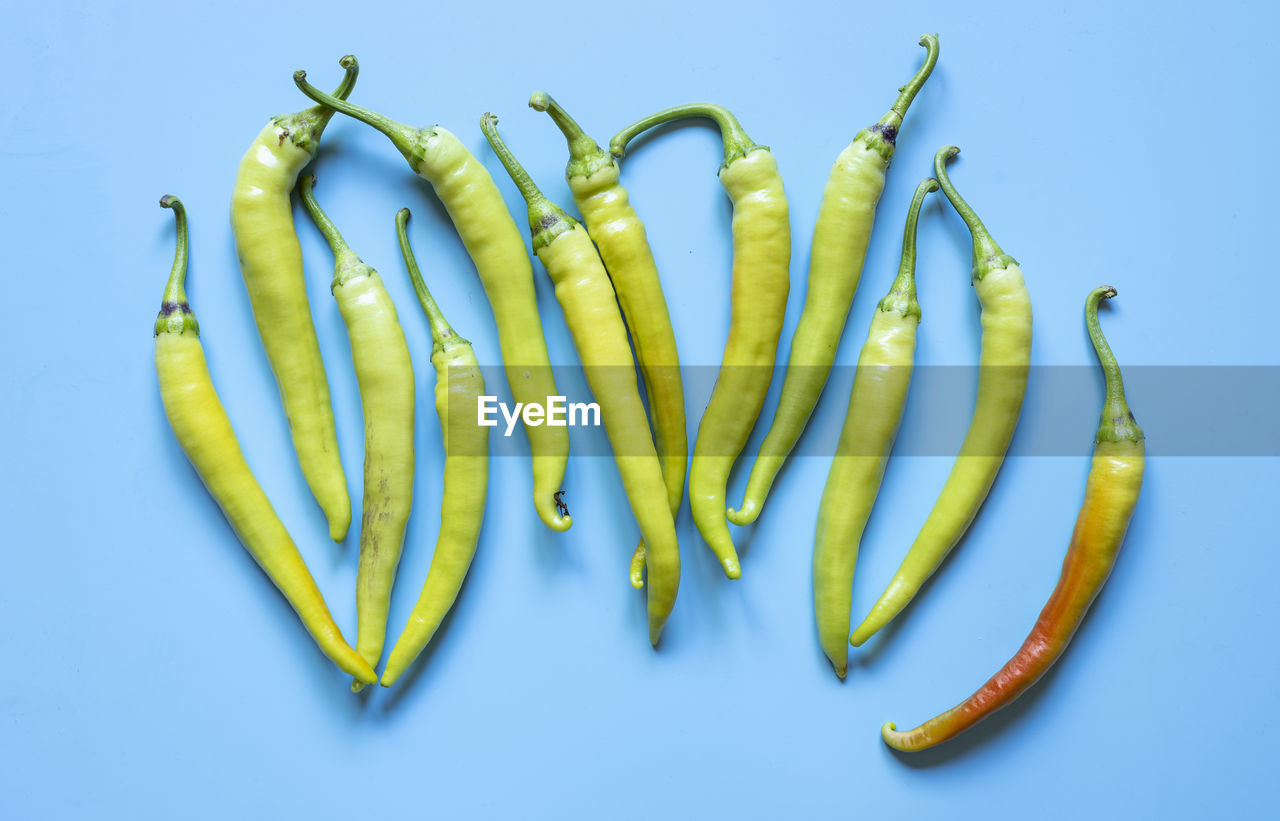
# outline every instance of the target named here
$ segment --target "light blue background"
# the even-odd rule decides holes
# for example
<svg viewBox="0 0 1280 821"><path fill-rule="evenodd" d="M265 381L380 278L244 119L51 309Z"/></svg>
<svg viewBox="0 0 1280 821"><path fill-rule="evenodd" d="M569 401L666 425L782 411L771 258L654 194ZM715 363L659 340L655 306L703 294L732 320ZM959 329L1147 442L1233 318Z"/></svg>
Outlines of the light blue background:
<svg viewBox="0 0 1280 821"><path fill-rule="evenodd" d="M236 264L226 213L237 161L268 116L305 106L289 75L302 66L324 88L338 81L337 57L353 51L364 68L353 99L414 125L445 124L488 165L517 217L523 210L476 126L485 109L501 113L504 136L552 198L568 204L561 135L524 102L537 87L553 92L599 140L655 107L704 98L731 106L756 141L773 146L791 198L794 285L780 357L800 312L812 225L831 161L857 130L878 118L920 62L919 33L941 32L942 60L905 123L839 363L854 362L872 309L896 267L902 213L938 145L963 146L952 176L1005 248L1023 263L1036 311L1035 364L1090 365L1079 309L1089 288L1111 282L1121 294L1102 321L1126 365L1271 365L1277 362L1276 115L1269 36L1278 21L1262 4L1221 1L1208 8L1186 4L749 3L691 4L132 3L124 10L49 2L11 4L1 36L8 79L0 115L4 300L0 300L4 537L0 617L6 673L0 683L0 816L29 817L778 817L782 814L1091 817L1237 817L1269 809L1277 720L1275 496L1280 459L1152 458L1143 495L1115 573L1065 658L1032 693L961 740L925 755L897 756L878 740L884 719L911 726L963 698L1016 649L1054 583L1082 492L1095 416L1073 419L1080 445L1075 457L1010 459L970 534L900 622L853 660L846 684L832 676L811 628L810 535L828 460L808 457L790 463L748 544L741 581L727 582L682 510L683 586L659 652L645 642L643 597L626 584L635 530L610 459L573 459L566 482L577 524L561 537L536 524L524 459L495 459L483 540L457 608L416 673L392 690L355 698L240 546L181 454L162 416L152 364L151 326L172 255L173 218L155 205L161 193L180 194L192 215L191 295L217 386L256 473L300 545L344 630L352 636L356 532L334 547L299 472ZM497 360L493 322L469 261L430 192L380 134L338 116L324 138L317 194L358 252L383 272L407 333L420 383L416 501L390 622L402 625L425 574L437 527L441 453L430 401L429 337L394 249L393 213L407 204L420 260L441 305L486 362ZM684 363L716 365L728 325L729 209L715 176L720 151L714 130L693 125L636 147L623 174L655 246ZM958 218L934 195L921 224L921 364L972 364L978 351L977 307L968 284L968 239ZM937 493L950 460L917 456L893 461L865 540L855 585L855 621L883 587ZM343 325L327 291L332 259L298 210L312 305L330 380L353 500L360 492L361 418ZM545 273L534 265L552 360L577 361ZM1156 440L1161 398L1132 394L1133 408ZM1239 411L1226 396L1204 430L1233 425ZM846 397L828 391L817 418L839 420ZM912 406L900 439L920 433L928 412ZM1024 415L1049 413L1034 382ZM955 414L967 415L972 396L955 396ZM691 437L703 407L689 398Z"/></svg>

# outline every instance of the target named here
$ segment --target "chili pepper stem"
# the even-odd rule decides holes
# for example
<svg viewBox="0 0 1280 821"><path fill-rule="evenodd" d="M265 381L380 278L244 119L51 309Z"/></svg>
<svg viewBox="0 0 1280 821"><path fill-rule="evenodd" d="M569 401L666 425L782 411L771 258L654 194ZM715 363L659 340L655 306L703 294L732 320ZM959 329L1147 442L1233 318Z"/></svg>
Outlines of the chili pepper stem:
<svg viewBox="0 0 1280 821"><path fill-rule="evenodd" d="M163 293L161 310L154 325L154 334L158 336L162 332L199 334L199 325L189 306L185 288L189 251L189 234L187 216L184 205L178 197L166 195L159 200L161 207L174 210L177 237L174 262Z"/></svg>
<svg viewBox="0 0 1280 821"><path fill-rule="evenodd" d="M544 195L502 139L497 129L498 117L486 111L481 120L481 128L492 148L517 187L526 203L529 225L533 234L532 245L535 251L550 244L557 237L579 223Z"/></svg>
<svg viewBox="0 0 1280 821"><path fill-rule="evenodd" d="M161 207L174 210L177 236L174 262L162 298L164 303L187 304L185 283L189 252L189 233L187 215L183 204L180 199L172 195L164 195L160 200Z"/></svg>
<svg viewBox="0 0 1280 821"><path fill-rule="evenodd" d="M284 129L285 135L297 145L310 153L314 153L321 136L332 117L335 109L326 105L317 105L293 114L278 116L271 119L274 124ZM353 89L359 72L358 62L354 55L346 55L338 62L345 72L339 85L330 96L340 102L345 100Z"/></svg>
<svg viewBox="0 0 1280 821"><path fill-rule="evenodd" d="M928 193L939 190L938 181L932 177L926 179L919 184L914 194L909 209L903 236L899 270L887 294L878 304L879 310L896 310L904 316L913 316L920 320L922 315L917 295L915 275L917 252L916 236L920 211L924 200Z"/></svg>
<svg viewBox="0 0 1280 821"><path fill-rule="evenodd" d="M301 69L294 72L293 78L296 85L303 93L330 111L337 111L367 124L385 134L416 170L422 159L420 144L423 137L435 134L433 129L416 129L360 106L321 91L306 81L307 72Z"/></svg>
<svg viewBox="0 0 1280 821"><path fill-rule="evenodd" d="M317 226L329 245L335 258L335 274L331 287L340 285L356 277L368 275L371 270L350 248L335 225L323 210L314 196L315 176L308 173L300 178L298 186L299 194Z"/></svg>
<svg viewBox="0 0 1280 821"><path fill-rule="evenodd" d="M1105 378L1105 400L1095 442L1141 441L1144 437L1142 429L1138 426L1128 405L1118 364L1104 335L1101 330L1098 315L1098 307L1101 300L1114 298L1117 294L1116 288L1109 286L1101 286L1090 293L1086 301L1085 317L1086 327Z"/></svg>
<svg viewBox="0 0 1280 821"><path fill-rule="evenodd" d="M410 244L407 233L407 225L410 218L410 209L402 208L397 213L395 222L399 246L414 289L428 321L433 339L434 350L439 350L443 348L446 340L460 339L450 325L429 291L423 278Z"/></svg>
<svg viewBox="0 0 1280 821"><path fill-rule="evenodd" d="M928 79L937 63L939 52L939 42L936 34L924 34L918 43L927 49L926 59L909 82L899 89L899 94L892 106L876 123L855 135L854 142L861 142L868 148L878 153L885 164L890 162L895 152L898 132L909 108L915 97Z"/></svg>
<svg viewBox="0 0 1280 821"><path fill-rule="evenodd" d="M616 162L612 155L591 138L555 99L543 91L536 91L529 99L529 106L535 110L547 113L565 136L568 143L570 160L566 168L566 178L577 176L589 177L602 168L613 166Z"/></svg>
<svg viewBox="0 0 1280 821"><path fill-rule="evenodd" d="M1018 264L1014 258L1004 253L992 237L981 220L952 184L946 169L947 163L960 153L960 148L954 145L943 146L935 155L934 162L935 175L943 191L972 234L973 262L973 279L981 279L990 269L1003 268Z"/></svg>
<svg viewBox="0 0 1280 821"><path fill-rule="evenodd" d="M724 154L722 169L726 167L734 160L758 149L767 150L767 146L760 146L751 140L735 116L723 106L710 103L692 103L664 109L635 122L616 134L610 142L610 151L613 156L620 158L624 156L628 144L641 133L660 124L689 117L701 117L713 120L721 131Z"/></svg>
<svg viewBox="0 0 1280 821"><path fill-rule="evenodd" d="M899 89L899 95L886 115L877 124L884 126L892 125L896 128L903 120L909 107L918 93L930 76L936 65L939 54L939 44L938 35L926 33L920 37L919 45L927 49L925 61L908 83Z"/></svg>

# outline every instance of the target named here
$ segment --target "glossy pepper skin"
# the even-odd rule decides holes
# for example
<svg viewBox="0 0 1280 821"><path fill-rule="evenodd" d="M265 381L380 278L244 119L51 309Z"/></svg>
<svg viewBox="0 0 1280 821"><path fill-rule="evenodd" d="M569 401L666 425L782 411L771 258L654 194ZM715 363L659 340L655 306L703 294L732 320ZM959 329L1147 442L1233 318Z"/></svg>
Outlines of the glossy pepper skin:
<svg viewBox="0 0 1280 821"><path fill-rule="evenodd" d="M533 248L550 276L590 387L595 398L626 494L646 545L648 568L648 623L650 643L655 645L674 606L679 584L680 560L674 522L667 500L666 486L641 398L626 330L609 277L585 229L541 193L498 135L495 116L486 113L481 124L486 137L526 201Z"/></svg>
<svg viewBox="0 0 1280 821"><path fill-rule="evenodd" d="M825 187L813 235L804 307L792 339L782 390L771 426L757 454L740 507L726 511L728 520L736 525L748 525L759 516L774 481L804 429L825 386L859 281L878 203L884 188L886 173L895 150L897 133L912 101L931 74L938 57L938 36L926 33L919 41L928 50L924 65L901 91L893 106L877 123L858 132L836 159Z"/></svg>
<svg viewBox="0 0 1280 821"><path fill-rule="evenodd" d="M449 215L474 265L494 314L506 376L514 399L519 403L544 405L549 397L558 395L536 304L532 268L524 242L489 172L453 134L440 126L418 129L405 126L378 114L323 93L306 82L304 70L293 75L298 88L314 100L383 131L405 157L413 171L429 183ZM555 531L567 531L573 522L569 515L560 513L555 498L561 491L569 453L569 437L566 427L525 424L525 431L531 447L534 506L543 523Z"/></svg>
<svg viewBox="0 0 1280 821"><path fill-rule="evenodd" d="M415 462L414 443L415 385L408 346L394 306L378 272L357 257L316 201L313 191L314 177L304 176L299 187L305 207L331 247L336 261L331 289L347 329L364 419L364 481L356 598L358 618L357 650L372 666L376 666L383 650L391 593L412 505ZM358 691L363 683L357 681L352 687Z"/></svg>
<svg viewBox="0 0 1280 821"><path fill-rule="evenodd" d="M718 177L732 204L733 263L730 329L716 383L699 425L689 475L689 498L695 525L721 564L728 579L741 576L740 561L725 519L727 485L733 464L746 443L763 404L770 383L788 297L791 247L789 208L775 158L769 148L753 143L732 113L718 105L699 103L665 109L630 125L611 139L610 151L621 158L629 142L644 131L660 124L689 117L711 118L720 129L724 145L724 159Z"/></svg>
<svg viewBox="0 0 1280 821"><path fill-rule="evenodd" d="M177 251L155 326L155 362L161 397L167 418L182 449L239 538L242 544L289 602L323 653L345 672L365 683L377 680L370 665L346 643L297 548L247 464L229 420L213 386L199 336L199 326L189 306L185 290L188 249L187 217L182 204L175 196L162 197L161 206L173 209L177 220Z"/></svg>
<svg viewBox="0 0 1280 821"><path fill-rule="evenodd" d="M554 99L544 92L535 92L528 103L534 109L547 112L567 138L570 155L565 174L573 198L582 216L589 236L595 243L616 292L642 374L649 405L655 443L666 484L668 501L674 518L682 502L688 461L688 450L683 388L675 337L653 254L642 222L631 205L627 191L619 181L619 166L612 155L600 147ZM645 547L642 541L634 554L632 564L632 585L642 588Z"/></svg>
<svg viewBox="0 0 1280 821"><path fill-rule="evenodd" d="M879 303L860 354L843 427L820 502L813 557L813 583L815 619L820 643L838 676L846 675L852 583L861 537L875 501L904 410L913 369L916 335L921 316L915 285L916 233L920 209L927 194L938 189L938 182L930 177L917 186L906 220L899 271L888 293Z"/></svg>
<svg viewBox="0 0 1280 821"><path fill-rule="evenodd" d="M991 679L959 705L912 730L900 733L890 721L881 730L886 743L901 751L920 751L952 738L1008 704L1036 682L1062 654L1112 570L1141 490L1145 464L1145 437L1127 405L1120 369L1100 328L1097 315L1099 300L1116 296L1115 288L1099 287L1088 295L1085 311L1086 325L1106 380L1106 394L1082 506L1077 519L1057 585L1020 650Z"/></svg>
<svg viewBox="0 0 1280 821"><path fill-rule="evenodd" d="M960 151L954 146L945 146L935 154L934 173L949 201L965 221L973 237L973 286L981 306L982 338L976 403L969 429L941 493L894 578L850 639L855 646L862 644L903 610L967 530L992 486L1017 425L1028 379L1032 337L1032 309L1022 272L1016 261L1001 250L980 220L951 184L944 164Z"/></svg>
<svg viewBox="0 0 1280 821"><path fill-rule="evenodd" d="M262 130L241 159L232 196L231 221L241 269L266 355L276 378L302 472L328 520L331 539L342 541L349 527L351 516L349 493L339 454L328 384L306 294L301 250L293 223L290 196L302 168L314 158L321 135L332 116L332 109L316 106L295 114L274 117ZM334 95L345 99L354 86L359 67L354 57L343 58L347 73Z"/></svg>
<svg viewBox="0 0 1280 821"><path fill-rule="evenodd" d="M435 405L444 441L445 459L439 531L428 574L419 597L403 631L390 653L379 683L386 688L395 683L429 643L456 600L475 553L484 516L488 483L488 451L489 429L471 421L479 398L486 393L484 381L471 344L452 329L428 290L417 265L407 235L408 208L397 213L396 224L401 251L412 282L430 326L433 341L432 362L436 374Z"/></svg>

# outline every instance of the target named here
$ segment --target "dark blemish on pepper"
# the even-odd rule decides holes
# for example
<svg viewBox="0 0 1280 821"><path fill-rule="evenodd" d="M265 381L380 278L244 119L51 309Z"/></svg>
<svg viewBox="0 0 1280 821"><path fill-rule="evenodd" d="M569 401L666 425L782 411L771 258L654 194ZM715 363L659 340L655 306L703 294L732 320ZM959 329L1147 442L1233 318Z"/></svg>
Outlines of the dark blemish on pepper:
<svg viewBox="0 0 1280 821"><path fill-rule="evenodd" d="M281 127L281 133L279 136L279 141L278 145L282 146L286 138L290 137L290 130L286 127Z"/></svg>
<svg viewBox="0 0 1280 821"><path fill-rule="evenodd" d="M893 125L886 125L876 124L871 126L868 130L881 136L881 138L891 145L895 144L898 131L897 127Z"/></svg>
<svg viewBox="0 0 1280 821"><path fill-rule="evenodd" d="M188 303L184 302L164 302L161 307L160 316L168 316L176 312L180 312L184 314L191 314L191 310Z"/></svg>
<svg viewBox="0 0 1280 821"><path fill-rule="evenodd" d="M548 229L560 222L561 218L556 213L547 213L540 219L539 224L540 229Z"/></svg>
<svg viewBox="0 0 1280 821"><path fill-rule="evenodd" d="M569 516L569 510L563 499L565 492L563 489L553 494L553 498L558 509L559 515L564 516Z"/></svg>

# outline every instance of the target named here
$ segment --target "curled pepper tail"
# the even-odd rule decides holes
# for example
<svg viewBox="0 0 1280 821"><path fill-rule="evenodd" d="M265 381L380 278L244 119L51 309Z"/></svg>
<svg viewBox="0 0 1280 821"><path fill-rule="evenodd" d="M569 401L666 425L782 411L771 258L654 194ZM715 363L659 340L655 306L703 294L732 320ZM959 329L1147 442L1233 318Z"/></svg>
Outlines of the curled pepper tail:
<svg viewBox="0 0 1280 821"><path fill-rule="evenodd" d="M895 723L886 721L881 730L882 739L892 748L906 752L911 752L920 750L931 745L927 742L923 743L919 731L903 732L897 731Z"/></svg>

